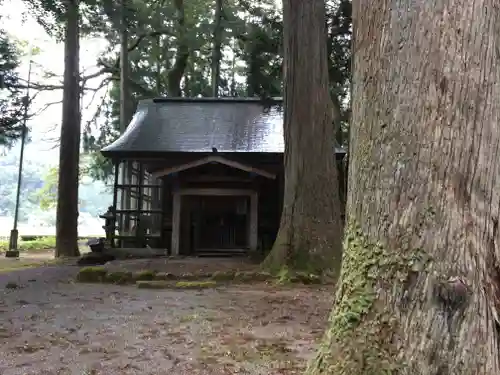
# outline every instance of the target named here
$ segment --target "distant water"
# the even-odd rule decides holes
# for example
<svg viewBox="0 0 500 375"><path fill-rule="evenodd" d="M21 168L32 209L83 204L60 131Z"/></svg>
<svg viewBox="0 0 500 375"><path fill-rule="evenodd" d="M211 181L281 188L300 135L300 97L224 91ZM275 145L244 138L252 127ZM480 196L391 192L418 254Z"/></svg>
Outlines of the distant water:
<svg viewBox="0 0 500 375"><path fill-rule="evenodd" d="M54 226L48 226L41 223L37 225L37 223L18 223L19 235L31 235L48 236L55 235L56 230ZM96 218L85 218L85 221L78 226L78 232L79 236L89 236L100 235L104 236L104 232L102 225L104 224L102 219ZM8 237L13 226L13 218L9 217L0 217L0 237Z"/></svg>

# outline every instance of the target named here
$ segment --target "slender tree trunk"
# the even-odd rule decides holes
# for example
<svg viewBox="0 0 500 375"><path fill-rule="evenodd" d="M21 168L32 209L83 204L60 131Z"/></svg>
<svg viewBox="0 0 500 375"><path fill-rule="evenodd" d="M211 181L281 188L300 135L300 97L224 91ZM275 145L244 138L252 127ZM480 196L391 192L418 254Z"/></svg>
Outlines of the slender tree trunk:
<svg viewBox="0 0 500 375"><path fill-rule="evenodd" d="M125 131L133 116L133 113L130 83L130 65L128 47L128 10L127 6L128 0L121 0L120 9L120 85L120 130L122 133Z"/></svg>
<svg viewBox="0 0 500 375"><path fill-rule="evenodd" d="M236 85L236 50L235 46L236 42L234 37L232 40L232 50L233 56L232 63L231 76L230 91L230 95L231 97L235 97L237 96Z"/></svg>
<svg viewBox="0 0 500 375"><path fill-rule="evenodd" d="M500 373L497 311L500 286L500 257L498 225L500 210L500 63L498 59L500 44L500 8L496 0L445 0L425 2L374 0L368 10L359 2L354 2L355 55L349 173L348 219L342 274L324 344L307 371L307 375L326 374L362 375L383 374L428 375L491 375Z"/></svg>
<svg viewBox="0 0 500 375"><path fill-rule="evenodd" d="M223 5L222 0L215 0L215 12L213 37L212 54L212 70L211 74L212 84L212 97L219 97L220 70L221 56L222 36L223 32L222 25L222 19Z"/></svg>
<svg viewBox="0 0 500 375"><path fill-rule="evenodd" d="M130 75L130 66L128 45L129 39L128 26L129 8L129 0L121 0L119 4L119 9L120 21L119 25L120 41L120 133L125 132L133 116L133 109L131 84ZM124 162L120 164L121 172L121 184L125 185L130 184L131 174L131 162ZM131 208L131 189L122 189L121 205L120 209L127 210ZM130 227L130 215L123 216L125 229Z"/></svg>
<svg viewBox="0 0 500 375"><path fill-rule="evenodd" d="M336 273L340 267L341 255L341 232L337 174L334 148L335 130L332 124L332 107L328 90L328 79L325 16L325 4L323 0L283 0L284 18L284 64L285 86L285 117L284 122L285 144L285 179L284 204L279 232L272 250L264 262L263 266L274 271L280 268L301 269L316 272L330 271Z"/></svg>
<svg viewBox="0 0 500 375"><path fill-rule="evenodd" d="M162 79L162 67L161 69L163 56L162 51L163 48L161 36L157 36L155 40L157 53L155 65L156 67L156 94L158 97L162 95L163 90Z"/></svg>
<svg viewBox="0 0 500 375"><path fill-rule="evenodd" d="M189 55L189 48L187 42L187 33L185 19L185 15L184 0L174 0L174 3L176 10L178 26L178 33L177 48L175 62L168 74L168 94L172 97L180 97L182 94L181 85L181 81L188 63Z"/></svg>
<svg viewBox="0 0 500 375"><path fill-rule="evenodd" d="M56 257L65 256L79 256L78 241L78 216L79 212L78 203L79 174L80 130L81 126L79 64L79 0L64 0L66 20L65 37L65 57L64 80L60 145L59 171L56 222Z"/></svg>

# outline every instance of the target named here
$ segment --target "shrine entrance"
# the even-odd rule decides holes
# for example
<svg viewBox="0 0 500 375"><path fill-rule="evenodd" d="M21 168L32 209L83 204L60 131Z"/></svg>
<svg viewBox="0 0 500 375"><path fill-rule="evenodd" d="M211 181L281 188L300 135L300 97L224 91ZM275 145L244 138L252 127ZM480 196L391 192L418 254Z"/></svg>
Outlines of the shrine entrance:
<svg viewBox="0 0 500 375"><path fill-rule="evenodd" d="M192 243L194 254L232 250L245 250L249 248L249 227L250 221L248 208L250 203L249 197L243 196L217 196L213 197L203 196L194 196L189 198L196 200L192 210L191 225L193 229L192 234Z"/></svg>
<svg viewBox="0 0 500 375"><path fill-rule="evenodd" d="M174 205L173 210L174 214L172 234L172 253L188 255L209 255L245 253L250 250L256 250L257 244L257 236L258 194L252 190L226 189L182 189L174 193ZM179 220L175 219L178 214Z"/></svg>

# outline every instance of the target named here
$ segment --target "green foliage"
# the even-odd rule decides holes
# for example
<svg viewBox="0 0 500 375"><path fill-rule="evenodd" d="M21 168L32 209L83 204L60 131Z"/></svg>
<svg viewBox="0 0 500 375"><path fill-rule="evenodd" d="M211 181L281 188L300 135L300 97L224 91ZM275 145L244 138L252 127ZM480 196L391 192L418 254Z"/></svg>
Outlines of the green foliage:
<svg viewBox="0 0 500 375"><path fill-rule="evenodd" d="M66 7L64 0L23 0L32 15L45 30L50 35L62 42L64 35L64 27ZM80 0L79 9L80 7L80 30L83 35L96 36L105 31L105 25L102 20L102 10L105 4L109 4L111 0Z"/></svg>
<svg viewBox="0 0 500 375"><path fill-rule="evenodd" d="M21 53L15 44L9 38L5 31L0 28L0 146L11 146L13 142L22 136L23 122L25 106L30 103L25 102L23 94L21 91L21 84L19 76L17 72L20 64L19 57Z"/></svg>
<svg viewBox="0 0 500 375"><path fill-rule="evenodd" d="M85 283L92 283L103 282L106 280L106 276L108 272L104 267L96 266L87 267L81 268L77 275L77 281Z"/></svg>
<svg viewBox="0 0 500 375"><path fill-rule="evenodd" d="M43 186L34 193L35 196L38 200L41 209L45 210L56 207L57 196L58 174L58 168L52 167L45 176Z"/></svg>
<svg viewBox="0 0 500 375"><path fill-rule="evenodd" d="M29 240L27 241L22 239L18 243L18 251L38 251L51 250L55 248L55 237L51 236L47 236L45 237L40 237L33 240ZM9 246L9 240L0 241L0 251L3 252L8 250Z"/></svg>
<svg viewBox="0 0 500 375"><path fill-rule="evenodd" d="M137 273L136 272L135 279L138 281L150 281L155 279L156 272L151 270L144 270Z"/></svg>
<svg viewBox="0 0 500 375"><path fill-rule="evenodd" d="M282 96L282 13L273 0L250 1L244 0L228 0L224 2L222 26L222 54L219 96L256 96L261 97ZM175 9L173 0L157 3L135 0L128 3L129 29L133 31L129 46L140 36L161 30L160 35L145 38L129 53L132 96L135 103L140 97L164 96L168 94L169 74L174 68L176 53L179 46L179 28L175 20ZM190 97L211 95L210 80L214 21L213 16L214 2L207 0L184 1L187 34L185 38L190 53L184 73L181 95ZM330 61L330 84L332 93L342 105L342 128L337 137L339 145L347 142L347 125L349 106L346 102L349 87L350 65L351 2L347 0L327 1L328 48ZM118 73L115 69L108 96L91 123L86 125L83 137L85 152L91 152L100 150L119 136L119 106L120 98ZM117 5L102 0L92 14L93 24L109 25L103 34L113 47L119 44L119 14ZM112 171L111 163L98 153L94 152L89 172L93 178L103 180L110 178ZM102 58L103 66L113 66L117 58L117 52L111 52Z"/></svg>

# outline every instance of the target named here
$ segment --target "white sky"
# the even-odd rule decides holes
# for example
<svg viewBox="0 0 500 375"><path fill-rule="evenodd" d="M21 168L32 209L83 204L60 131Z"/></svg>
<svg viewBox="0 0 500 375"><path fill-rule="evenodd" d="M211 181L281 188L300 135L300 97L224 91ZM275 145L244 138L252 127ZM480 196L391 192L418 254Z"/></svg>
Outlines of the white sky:
<svg viewBox="0 0 500 375"><path fill-rule="evenodd" d="M31 44L40 49L40 53L32 57L32 82L60 84L64 69L64 47L62 43L55 43L44 30L29 13L22 0L6 0L0 8L2 16L2 26L12 37ZM58 156L58 139L60 132L60 125L62 110L61 104L54 104L29 122L31 133L32 142L26 145L26 160L32 159L37 161L44 157L51 164L57 164ZM98 55L106 48L106 41L102 39L89 39L81 41L81 48L80 59L81 71L96 71L96 63ZM53 102L59 102L62 98L62 90L44 92L37 95L34 105L34 109L40 109ZM92 107L87 110L82 111L82 125L93 115L100 100L96 98ZM25 56L22 60L20 73L22 78L27 79L29 67L29 57ZM83 100L84 109L91 100L92 94L86 94ZM101 81L98 79L88 83L88 87L97 87ZM48 71L57 76L49 80L42 75ZM11 152L18 152L19 147L15 147Z"/></svg>

